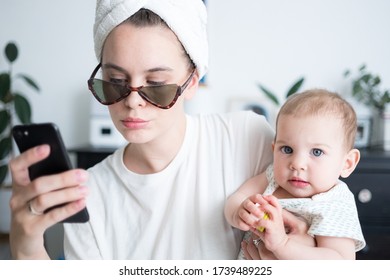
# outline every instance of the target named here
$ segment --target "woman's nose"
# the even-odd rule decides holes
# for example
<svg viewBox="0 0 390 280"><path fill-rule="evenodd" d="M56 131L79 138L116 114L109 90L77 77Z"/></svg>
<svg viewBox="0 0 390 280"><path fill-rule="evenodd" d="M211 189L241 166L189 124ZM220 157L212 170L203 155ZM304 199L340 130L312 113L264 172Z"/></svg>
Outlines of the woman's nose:
<svg viewBox="0 0 390 280"><path fill-rule="evenodd" d="M129 95L125 98L125 102L126 106L131 107L129 108L134 108L144 106L146 105L146 101L141 97L137 90L132 90Z"/></svg>

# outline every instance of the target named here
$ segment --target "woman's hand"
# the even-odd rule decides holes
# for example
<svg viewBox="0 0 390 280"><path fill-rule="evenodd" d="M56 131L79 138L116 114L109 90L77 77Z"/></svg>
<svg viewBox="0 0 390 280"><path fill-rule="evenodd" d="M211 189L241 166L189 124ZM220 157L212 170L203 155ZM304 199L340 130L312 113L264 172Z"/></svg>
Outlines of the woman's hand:
<svg viewBox="0 0 390 280"><path fill-rule="evenodd" d="M50 147L47 145L41 145L27 151L12 160L10 164L13 186L13 193L10 201L11 213L11 223L10 238L11 252L14 259L48 259L49 257L44 247L44 233L46 229L85 208L85 198L87 194L87 188L81 184L86 182L88 175L87 171L77 169L54 175L40 177L31 182L29 178L28 168L33 164L46 158L50 152ZM56 208L45 213L46 210L60 204L65 204L64 206Z"/></svg>

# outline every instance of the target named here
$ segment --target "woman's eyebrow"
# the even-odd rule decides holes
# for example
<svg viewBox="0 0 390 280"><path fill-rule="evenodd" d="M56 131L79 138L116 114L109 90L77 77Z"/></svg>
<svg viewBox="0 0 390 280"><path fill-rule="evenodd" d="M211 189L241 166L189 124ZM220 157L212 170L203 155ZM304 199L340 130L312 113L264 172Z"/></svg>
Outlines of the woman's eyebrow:
<svg viewBox="0 0 390 280"><path fill-rule="evenodd" d="M124 72L122 73L128 74L128 72L123 68L115 64L109 63L105 63L107 64L103 64L102 67L104 70L109 69L114 69L120 72Z"/></svg>
<svg viewBox="0 0 390 280"><path fill-rule="evenodd" d="M102 65L102 68L106 70L107 69L114 69L118 71L123 73L128 74L128 72L123 68L115 64L109 63L107 63ZM162 66L158 66L158 67L151 68L146 70L145 72L147 73L160 72L165 72L165 71L169 72L173 71L173 69L169 67Z"/></svg>
<svg viewBox="0 0 390 280"><path fill-rule="evenodd" d="M147 70L146 72L152 73L155 72L169 72L173 71L173 69L169 67L159 66L160 67L155 67Z"/></svg>

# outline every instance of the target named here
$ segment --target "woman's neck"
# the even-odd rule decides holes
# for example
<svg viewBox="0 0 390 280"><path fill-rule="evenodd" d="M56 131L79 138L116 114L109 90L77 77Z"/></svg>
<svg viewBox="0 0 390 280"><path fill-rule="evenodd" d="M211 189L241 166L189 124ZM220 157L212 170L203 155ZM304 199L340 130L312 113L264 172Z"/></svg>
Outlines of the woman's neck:
<svg viewBox="0 0 390 280"><path fill-rule="evenodd" d="M124 163L127 169L139 174L151 174L159 172L165 169L177 155L184 141L186 130L186 118L184 117L176 123L176 125L172 127L157 138L147 143L139 144L129 143L124 152Z"/></svg>

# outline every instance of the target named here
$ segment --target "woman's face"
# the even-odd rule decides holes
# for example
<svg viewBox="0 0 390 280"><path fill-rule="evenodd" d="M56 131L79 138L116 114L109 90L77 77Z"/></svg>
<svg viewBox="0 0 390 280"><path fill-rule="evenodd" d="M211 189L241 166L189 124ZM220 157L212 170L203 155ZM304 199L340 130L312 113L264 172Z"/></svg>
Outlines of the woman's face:
<svg viewBox="0 0 390 280"><path fill-rule="evenodd" d="M103 79L109 81L117 79L126 80L131 87L135 87L168 84L176 84L180 86L186 81L190 74L188 63L184 55L184 51L175 34L169 29L163 26L143 27L136 27L128 23L123 23L114 29L107 38L103 48L102 59ZM184 134L183 124L185 119L183 100L195 94L198 82L197 75L194 75L191 82L172 108L168 109L161 109L145 101L135 90L125 99L108 107L113 122L118 130L128 142L141 144L150 142L157 139L163 141L164 136L177 135L178 132Z"/></svg>

